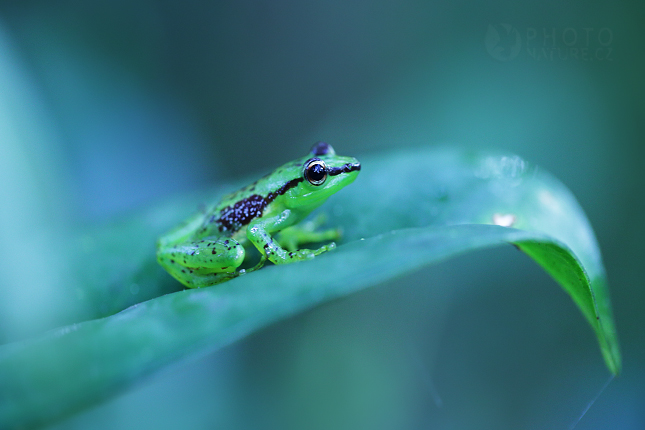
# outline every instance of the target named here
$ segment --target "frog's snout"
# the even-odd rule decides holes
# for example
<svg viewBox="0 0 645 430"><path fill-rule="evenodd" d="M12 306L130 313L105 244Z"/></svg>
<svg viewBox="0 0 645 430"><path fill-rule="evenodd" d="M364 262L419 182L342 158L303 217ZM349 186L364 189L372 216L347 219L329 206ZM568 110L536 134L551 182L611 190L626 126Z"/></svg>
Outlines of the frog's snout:
<svg viewBox="0 0 645 430"><path fill-rule="evenodd" d="M334 167L330 168L328 172L330 176L334 176L343 173L349 173L353 171L360 171L361 167L360 162L356 161L355 162L347 163L342 166L338 167Z"/></svg>

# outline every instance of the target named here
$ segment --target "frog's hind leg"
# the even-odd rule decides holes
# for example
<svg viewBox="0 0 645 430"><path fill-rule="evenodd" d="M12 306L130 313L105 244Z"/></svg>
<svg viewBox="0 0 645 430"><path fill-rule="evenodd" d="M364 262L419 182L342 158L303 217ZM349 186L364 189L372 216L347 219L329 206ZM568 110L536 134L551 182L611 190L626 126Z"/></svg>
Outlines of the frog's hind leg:
<svg viewBox="0 0 645 430"><path fill-rule="evenodd" d="M241 274L236 271L231 272L199 274L193 269L183 269L179 272L175 271L171 272L171 275L185 286L189 288L199 288L206 287L222 283L239 276Z"/></svg>
<svg viewBox="0 0 645 430"><path fill-rule="evenodd" d="M212 285L226 281L240 275L235 271L243 262L245 254L243 246L234 239L226 238L207 237L200 241L180 243L169 246L159 246L157 252L157 258L160 264L174 277L187 287L194 288Z"/></svg>
<svg viewBox="0 0 645 430"><path fill-rule="evenodd" d="M176 263L184 267L195 267L213 269L211 272L228 272L242 264L245 255L245 251L242 245L237 241L231 238L223 238L207 237L199 241L180 243L167 247L159 248L156 255L163 266L165 262Z"/></svg>

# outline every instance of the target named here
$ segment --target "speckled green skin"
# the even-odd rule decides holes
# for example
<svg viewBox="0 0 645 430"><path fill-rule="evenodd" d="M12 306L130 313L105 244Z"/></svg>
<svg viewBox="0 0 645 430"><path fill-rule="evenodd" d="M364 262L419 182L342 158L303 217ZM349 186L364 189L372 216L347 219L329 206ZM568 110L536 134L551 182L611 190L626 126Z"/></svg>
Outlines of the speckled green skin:
<svg viewBox="0 0 645 430"><path fill-rule="evenodd" d="M339 231L315 232L311 224L306 229L299 229L296 225L330 196L355 180L360 170L360 165L356 159L336 155L332 147L320 141L312 149L309 155L285 164L266 176L234 193L225 196L217 203L190 218L184 223L160 238L157 243L157 260L174 277L187 287L196 288L218 284L245 273L236 269L243 263L246 254L244 246L251 242L262 254L261 263L247 271L259 269L267 259L276 264L282 264L309 259L335 247L333 242L316 250L294 249L301 243L338 238ZM324 181L318 185L311 167L313 163L324 167ZM271 235L284 231L285 238L280 240L282 246ZM304 172L309 167L309 173Z"/></svg>

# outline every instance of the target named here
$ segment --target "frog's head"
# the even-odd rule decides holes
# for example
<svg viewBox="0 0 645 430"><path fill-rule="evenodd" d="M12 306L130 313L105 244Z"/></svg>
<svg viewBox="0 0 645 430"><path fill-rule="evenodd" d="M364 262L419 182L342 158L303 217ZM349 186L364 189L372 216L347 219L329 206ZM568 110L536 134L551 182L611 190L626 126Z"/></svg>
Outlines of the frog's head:
<svg viewBox="0 0 645 430"><path fill-rule="evenodd" d="M311 210L319 206L329 197L355 180L360 170L361 166L357 159L352 157L338 156L331 145L323 142L318 142L312 148L309 155L300 159L295 166L299 170L298 185L289 190L287 197L287 207Z"/></svg>

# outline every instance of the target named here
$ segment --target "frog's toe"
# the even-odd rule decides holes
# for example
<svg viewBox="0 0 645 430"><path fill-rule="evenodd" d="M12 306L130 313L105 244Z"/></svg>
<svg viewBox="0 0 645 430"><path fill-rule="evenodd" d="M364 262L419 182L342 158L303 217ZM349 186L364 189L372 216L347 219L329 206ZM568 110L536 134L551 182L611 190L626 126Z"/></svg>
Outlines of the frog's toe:
<svg viewBox="0 0 645 430"><path fill-rule="evenodd" d="M319 255L327 251L328 251L332 250L336 248L336 244L333 242L330 243L319 248L314 252L316 254L314 255Z"/></svg>

